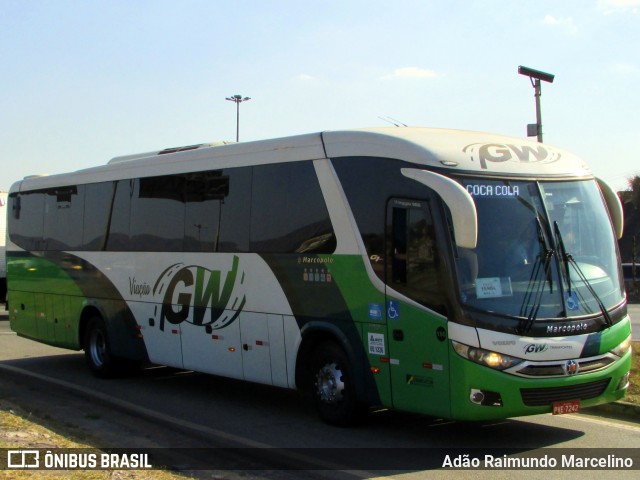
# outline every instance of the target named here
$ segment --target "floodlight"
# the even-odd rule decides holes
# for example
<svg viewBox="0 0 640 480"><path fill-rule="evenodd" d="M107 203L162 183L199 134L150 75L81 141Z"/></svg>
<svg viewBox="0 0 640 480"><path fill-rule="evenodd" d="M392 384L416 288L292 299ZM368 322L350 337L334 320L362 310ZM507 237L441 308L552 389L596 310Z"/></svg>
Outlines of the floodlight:
<svg viewBox="0 0 640 480"><path fill-rule="evenodd" d="M518 66L518 73L525 76L528 76L535 91L534 95L536 100L536 124L531 124L527 125L527 136L537 136L538 142L542 143L543 139L542 129L540 100L541 94L541 80L552 84L555 76L551 74L537 70L522 66Z"/></svg>
<svg viewBox="0 0 640 480"><path fill-rule="evenodd" d="M541 80L549 83L553 83L555 75L537 70L522 66L518 66L518 73L522 75L528 76L532 78Z"/></svg>

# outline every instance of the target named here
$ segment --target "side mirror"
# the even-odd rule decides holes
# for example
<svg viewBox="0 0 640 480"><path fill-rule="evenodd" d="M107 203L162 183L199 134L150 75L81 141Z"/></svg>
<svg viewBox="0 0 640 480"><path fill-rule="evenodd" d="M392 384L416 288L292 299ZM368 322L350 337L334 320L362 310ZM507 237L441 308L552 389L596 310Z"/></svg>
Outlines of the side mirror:
<svg viewBox="0 0 640 480"><path fill-rule="evenodd" d="M463 186L451 179L442 175L429 171L407 168L402 168L401 173L406 177L415 180L425 185L433 190L440 196L451 211L455 239L456 243L459 247L472 249L477 246L478 222L475 204L471 196Z"/></svg>
<svg viewBox="0 0 640 480"><path fill-rule="evenodd" d="M620 200L617 194L609 184L600 178L595 178L598 184L607 206L617 239L621 239L623 234L624 224L623 208Z"/></svg>

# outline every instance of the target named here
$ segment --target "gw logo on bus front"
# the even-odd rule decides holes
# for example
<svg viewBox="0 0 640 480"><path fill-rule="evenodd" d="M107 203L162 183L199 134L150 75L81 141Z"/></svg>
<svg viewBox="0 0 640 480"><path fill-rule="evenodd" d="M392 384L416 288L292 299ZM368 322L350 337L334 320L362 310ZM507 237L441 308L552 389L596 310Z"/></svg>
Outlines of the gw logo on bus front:
<svg viewBox="0 0 640 480"><path fill-rule="evenodd" d="M533 354L545 352L547 351L549 347L548 344L541 344L531 343L533 344L529 344L524 347L524 353L527 354Z"/></svg>
<svg viewBox="0 0 640 480"><path fill-rule="evenodd" d="M239 258L234 255L231 267L227 273L222 284L222 272L218 270L210 270L200 266L178 263L170 266L160 275L153 288L153 296L162 296L162 304L159 314L159 328L163 331L166 323L175 324L186 322L199 326L209 326L213 329L221 329L232 323L237 319L245 304L246 298L243 292L243 287L245 276L244 272L239 272ZM156 306L156 319L158 315Z"/></svg>
<svg viewBox="0 0 640 480"><path fill-rule="evenodd" d="M535 146L526 145L520 146L508 144L468 144L462 151L471 155L472 161L477 159L482 169L489 169L487 162L500 163L510 161L522 163L553 163L557 161L561 158L561 154L550 150L549 148L541 145Z"/></svg>

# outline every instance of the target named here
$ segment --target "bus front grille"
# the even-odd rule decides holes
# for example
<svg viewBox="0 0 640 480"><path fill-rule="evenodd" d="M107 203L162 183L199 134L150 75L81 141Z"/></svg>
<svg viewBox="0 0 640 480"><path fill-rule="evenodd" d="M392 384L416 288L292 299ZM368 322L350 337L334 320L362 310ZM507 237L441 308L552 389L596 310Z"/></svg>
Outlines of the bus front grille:
<svg viewBox="0 0 640 480"><path fill-rule="evenodd" d="M524 388L520 390L522 398L524 404L532 407L549 405L555 402L573 400L585 400L597 397L605 391L611 379L607 378L599 381L563 387L531 388Z"/></svg>
<svg viewBox="0 0 640 480"><path fill-rule="evenodd" d="M527 363L523 366L512 372L518 375L529 377L558 377L567 376L564 367L567 361L563 361L544 363ZM589 373L603 369L615 362L615 359L609 356L586 359L577 359L578 367L578 375Z"/></svg>

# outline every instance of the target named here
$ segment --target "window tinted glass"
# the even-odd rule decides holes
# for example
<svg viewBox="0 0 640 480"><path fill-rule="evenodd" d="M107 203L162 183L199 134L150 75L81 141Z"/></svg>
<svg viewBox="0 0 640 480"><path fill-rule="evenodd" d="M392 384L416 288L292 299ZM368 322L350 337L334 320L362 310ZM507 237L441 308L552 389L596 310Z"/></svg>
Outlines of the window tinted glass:
<svg viewBox="0 0 640 480"><path fill-rule="evenodd" d="M185 236L184 241L184 247L185 251L212 252L218 249L218 234L220 225L222 205L229 193L229 176L223 174L221 170L193 173L187 175L186 186Z"/></svg>
<svg viewBox="0 0 640 480"><path fill-rule="evenodd" d="M130 249L134 251L182 251L183 247L184 224L185 218L185 175L172 175L170 176L148 177L139 179L134 182L131 210L130 233L131 240Z"/></svg>
<svg viewBox="0 0 640 480"><path fill-rule="evenodd" d="M385 279L384 273L385 243L385 213L389 199L395 196L400 196L412 198L425 198L429 193L429 189L423 185L402 175L400 169L406 167L416 168L416 166L402 161L391 159L364 157L346 157L332 160L332 161L348 200L374 270L381 279Z"/></svg>
<svg viewBox="0 0 640 480"><path fill-rule="evenodd" d="M42 249L43 230L44 192L25 192L27 193L13 194L9 197L9 205L10 203L8 223L11 240L22 248L29 250L37 250Z"/></svg>
<svg viewBox="0 0 640 480"><path fill-rule="evenodd" d="M218 242L218 252L249 252L249 240L251 205L251 183L252 171L251 167L224 169L222 174L228 177L228 193L222 201L220 209L220 232Z"/></svg>
<svg viewBox="0 0 640 480"><path fill-rule="evenodd" d="M112 207L111 220L108 233L107 250L118 251L127 251L130 247L129 228L132 184L133 180L121 180L117 182L115 194Z"/></svg>
<svg viewBox="0 0 640 480"><path fill-rule="evenodd" d="M82 248L82 235L84 211L84 187L69 186L50 189L45 192L44 219L45 250L74 250Z"/></svg>
<svg viewBox="0 0 640 480"><path fill-rule="evenodd" d="M438 311L443 311L444 288L440 271L441 263L436 244L435 230L428 200L423 200L394 198L389 201L387 213L387 284L396 290L421 303Z"/></svg>
<svg viewBox="0 0 640 480"><path fill-rule="evenodd" d="M444 267L441 250L437 247L436 232L432 218L432 203L437 197L428 187L401 174L401 167L417 168L416 166L399 160L367 157L352 157L332 160L354 216L375 273L392 288L437 311L444 312L445 296Z"/></svg>
<svg viewBox="0 0 640 480"><path fill-rule="evenodd" d="M595 180L559 182L512 181L461 177L457 179L472 196L476 206L479 229L476 249L458 248L457 265L461 300L474 309L529 319L543 319L601 314L600 303L609 309L623 301L624 290L620 280L616 245L608 214Z"/></svg>
<svg viewBox="0 0 640 480"><path fill-rule="evenodd" d="M331 253L335 248L335 238L326 207L312 162L254 166L251 235L251 250L258 252L285 253Z"/></svg>
<svg viewBox="0 0 640 480"><path fill-rule="evenodd" d="M330 253L335 249L335 238L312 162L232 168L220 170L161 176L60 188L12 196L11 234L17 243L28 249L74 249L122 251L262 252L283 253L291 252Z"/></svg>
<svg viewBox="0 0 640 480"><path fill-rule="evenodd" d="M116 182L104 182L106 183L89 184L85 186L85 204L84 215L83 244L85 249L91 251L102 250L104 246L109 224L109 217L114 190Z"/></svg>

